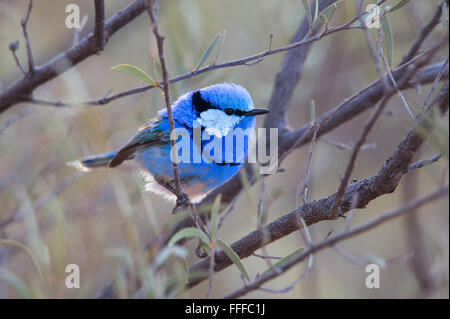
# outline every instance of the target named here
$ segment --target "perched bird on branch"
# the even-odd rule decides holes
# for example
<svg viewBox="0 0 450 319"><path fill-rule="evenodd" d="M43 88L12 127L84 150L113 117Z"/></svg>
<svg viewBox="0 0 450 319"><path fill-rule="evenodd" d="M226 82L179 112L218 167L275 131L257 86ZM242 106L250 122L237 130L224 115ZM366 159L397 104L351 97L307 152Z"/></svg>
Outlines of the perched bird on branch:
<svg viewBox="0 0 450 319"><path fill-rule="evenodd" d="M268 109L254 108L252 99L248 91L241 86L231 83L220 83L186 93L175 101L172 106L176 143L177 163L182 190L189 197L192 202L198 202L212 190L223 184L236 174L243 164L248 152L250 137L248 133L254 128L255 122L254 116L268 113ZM148 191L162 195L166 198L173 200L177 199L176 187L174 178L173 161L174 157L171 153L170 127L167 110L162 108L155 118L140 128L136 134L121 148L102 154L85 158L68 164L85 171L98 167L116 167L128 160L134 160L142 170ZM244 138L243 143L239 143L238 138Z"/></svg>

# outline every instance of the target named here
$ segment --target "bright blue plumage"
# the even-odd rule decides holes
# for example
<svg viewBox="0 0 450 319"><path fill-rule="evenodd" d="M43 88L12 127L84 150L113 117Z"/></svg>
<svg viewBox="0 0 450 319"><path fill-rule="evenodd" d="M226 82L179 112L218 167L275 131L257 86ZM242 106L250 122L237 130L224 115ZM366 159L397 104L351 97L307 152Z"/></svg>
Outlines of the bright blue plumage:
<svg viewBox="0 0 450 319"><path fill-rule="evenodd" d="M172 106L175 128L188 132L188 138L189 156L178 164L180 179L183 191L195 202L201 199L210 191L226 182L238 172L248 151L249 141L249 136L245 137L243 145L238 143L230 133L253 128L255 123L254 115L268 113L263 109L254 109L251 97L246 89L238 85L230 83L220 83L187 93L177 99ZM77 167L87 169L92 167L105 166L115 167L121 164L124 160L133 160L142 168L146 182L146 189L172 199L177 199L173 193L173 166L170 154L171 147L169 123L166 109L161 109L157 117L141 128L135 136L121 149L100 155L87 158L74 163ZM205 140L194 140L195 130L204 138L209 137ZM212 144L217 146L208 152ZM180 148L179 153L181 159L183 154ZM177 142L182 141L180 136Z"/></svg>

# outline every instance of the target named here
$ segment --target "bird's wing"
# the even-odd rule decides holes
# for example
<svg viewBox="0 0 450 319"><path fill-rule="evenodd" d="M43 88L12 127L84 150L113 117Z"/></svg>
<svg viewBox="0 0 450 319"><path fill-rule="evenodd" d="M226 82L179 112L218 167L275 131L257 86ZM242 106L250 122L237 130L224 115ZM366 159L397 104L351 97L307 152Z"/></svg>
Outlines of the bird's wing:
<svg viewBox="0 0 450 319"><path fill-rule="evenodd" d="M137 133L120 149L118 151L111 161L108 164L109 167L115 167L119 165L124 161L128 159L132 158L137 148L142 147L140 146L160 145L164 144L170 141L170 136L167 130L162 130L161 128L162 120L159 118L155 118L145 125L141 127Z"/></svg>

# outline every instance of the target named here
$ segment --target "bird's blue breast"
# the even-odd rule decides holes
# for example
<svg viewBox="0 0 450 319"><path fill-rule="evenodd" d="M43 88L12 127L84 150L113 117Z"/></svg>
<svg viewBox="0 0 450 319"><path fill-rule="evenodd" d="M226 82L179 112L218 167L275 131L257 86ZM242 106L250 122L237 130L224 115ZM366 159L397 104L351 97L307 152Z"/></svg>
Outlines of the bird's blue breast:
<svg viewBox="0 0 450 319"><path fill-rule="evenodd" d="M213 135L207 140L202 140L199 146L198 139L194 140L194 132L192 128L185 125L185 121L174 120L175 128L186 130L189 134L189 157L184 156L184 160L178 163L178 168L181 182L185 185L197 186L201 187L201 192L206 193L226 182L237 173L243 164L243 160L247 156L250 141L248 136L244 137L243 143L238 143L236 137L231 140L230 134L219 139ZM149 172L156 180L169 180L173 179L173 165L170 154L171 146L170 140L167 138L160 145L144 146L136 150L135 159L145 171ZM159 124L148 129L147 134L154 134L162 132L166 132L168 137L170 132L169 125L167 118L163 115L159 120ZM240 124L240 128L254 128L254 118L244 118ZM187 150L178 148L178 158L183 159L182 153ZM220 145L211 143L221 143L222 148L216 147L211 147ZM198 129L204 138L205 131ZM180 141L180 136L177 141L177 146Z"/></svg>

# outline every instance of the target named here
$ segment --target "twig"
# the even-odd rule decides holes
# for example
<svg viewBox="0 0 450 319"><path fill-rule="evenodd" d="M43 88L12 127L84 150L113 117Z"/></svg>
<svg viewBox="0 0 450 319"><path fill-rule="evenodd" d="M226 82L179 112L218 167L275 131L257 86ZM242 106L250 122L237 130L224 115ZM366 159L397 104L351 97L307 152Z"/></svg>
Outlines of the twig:
<svg viewBox="0 0 450 319"><path fill-rule="evenodd" d="M27 26L33 6L33 0L29 0L29 3L27 13L25 18L21 19L21 24L23 32L24 37L26 42L26 47L28 59L29 74L30 74L34 73L35 69L33 57L29 38L27 28Z"/></svg>
<svg viewBox="0 0 450 319"><path fill-rule="evenodd" d="M351 151L353 150L354 146L354 144L348 144L333 140L326 138L321 138L320 140L325 142L328 144L340 149ZM373 149L377 147L377 144L375 143L369 143L361 146L361 151L371 149Z"/></svg>
<svg viewBox="0 0 450 319"><path fill-rule="evenodd" d="M105 41L105 35L104 31L105 25L105 5L104 0L96 0L94 1L95 9L95 20L94 33L94 37L96 44L100 50L103 50Z"/></svg>
<svg viewBox="0 0 450 319"><path fill-rule="evenodd" d="M276 259L278 260L283 258L284 257L274 256L268 256L255 253L253 253L252 256L257 257L263 259Z"/></svg>
<svg viewBox="0 0 450 319"><path fill-rule="evenodd" d="M409 173L417 169L421 168L425 166L430 165L436 162L441 158L443 154L441 153L440 153L426 159L420 160L414 163L408 167L408 171L407 172Z"/></svg>
<svg viewBox="0 0 450 319"><path fill-rule="evenodd" d="M16 53L17 50L19 46L19 41L14 41L9 44L9 48L18 67L21 70L22 74L26 76L27 74L26 70L23 67L20 62Z"/></svg>
<svg viewBox="0 0 450 319"><path fill-rule="evenodd" d="M263 287L259 287L259 289L266 292L275 293L285 293L295 288L296 285L304 278L309 274L313 267L314 261L314 255L312 252L309 256L309 258L308 265L305 271L291 284L281 289L271 289ZM312 247L313 243L312 244L312 239L307 225L302 217L300 217L300 218L302 225L302 229L304 229L306 233L306 241L308 245L308 248Z"/></svg>
<svg viewBox="0 0 450 319"><path fill-rule="evenodd" d="M29 73L33 73L35 69L33 57L27 28L28 23L33 6L33 0L29 0L29 3L27 13L25 18L21 19L21 24L23 32L24 37L26 42L26 47L28 59Z"/></svg>
<svg viewBox="0 0 450 319"><path fill-rule="evenodd" d="M317 133L319 129L319 125L317 125L316 127L315 125L313 137L311 141L309 154L306 166L305 167L305 181L304 186L302 190L301 195L304 204L308 203L307 202L307 194L309 189L310 177L311 166L312 164L312 159L314 151Z"/></svg>
<svg viewBox="0 0 450 319"><path fill-rule="evenodd" d="M58 76L87 58L99 52L99 49L96 44L92 33L80 41L80 43L58 54L46 63L35 70L33 77L25 77L17 81L0 93L0 113L5 111L13 105L27 100L35 89L41 85ZM141 0L136 0L125 8L119 11L112 17L105 22L105 40L112 36L113 34L145 11L145 3Z"/></svg>
<svg viewBox="0 0 450 319"><path fill-rule="evenodd" d="M219 64L214 63L194 71L191 71L181 75L174 77L169 80L170 84L174 83L200 75L204 73L219 69L228 68L238 66L250 66L259 63L265 57L291 50L302 46L307 45L319 40L328 35L345 30L351 30L356 29L350 25L356 21L353 19L344 24L327 30L317 35L279 48L267 50L253 55ZM68 106L76 104L97 105L102 105L107 104L114 100L127 96L141 93L156 87L156 85L146 85L136 88L123 91L106 98L103 97L98 99L76 102L71 102L47 103L43 101L36 101L36 103L43 102L42 104L47 104L57 106ZM2 111L1 104L1 95L0 98L0 112ZM23 96L21 97L24 99L27 97Z"/></svg>
<svg viewBox="0 0 450 319"><path fill-rule="evenodd" d="M448 185L437 189L427 195L414 200L407 203L403 206L397 209L384 214L366 223L354 228L351 230L334 236L317 244L312 246L304 252L298 256L284 264L282 267L283 273L293 266L300 262L313 253L315 253L327 247L333 246L337 243L367 231L377 226L393 219L434 200L448 195ZM256 280L256 281L224 297L230 299L238 298L253 290L260 288L261 285L278 276L278 273L272 271Z"/></svg>
<svg viewBox="0 0 450 319"><path fill-rule="evenodd" d="M361 147L364 143L370 131L386 106L389 99L392 93L392 90L387 90L387 88L381 101L377 108L375 109L370 118L364 127L359 139L355 146L350 159L347 165L345 173L340 185L333 205L331 209L331 215L335 217L340 205L340 204L346 188L349 182L351 174L354 168L357 156ZM418 68L429 61L436 52L436 49L432 51L431 50L429 55L425 57L425 59L412 67L413 68L406 73L404 73L400 83L400 87L407 83L412 76Z"/></svg>
<svg viewBox="0 0 450 319"><path fill-rule="evenodd" d="M415 121L415 117L411 110L411 109L406 100L406 99L399 88L395 79L392 73L392 67L388 65L388 63L383 51L383 47L381 39L381 29L378 30L378 35L377 42L379 49L379 54L382 60L388 74L393 86L395 89L398 95L400 96L405 107L412 120Z"/></svg>
<svg viewBox="0 0 450 319"><path fill-rule="evenodd" d="M365 142L369 133L371 130L387 104L389 97L385 96L376 108L367 122L363 128L362 132L353 150L349 161L346 168L345 172L338 189L334 203L331 209L331 216L336 216L346 189L350 179L352 173L356 163L356 159L359 152L362 146Z"/></svg>
<svg viewBox="0 0 450 319"><path fill-rule="evenodd" d="M218 230L221 228L224 221L234 208L235 205L238 200L239 200L240 196L238 195L234 197L232 201L224 212L219 220L217 228Z"/></svg>
<svg viewBox="0 0 450 319"><path fill-rule="evenodd" d="M447 58L443 64L441 69L436 77L434 82L430 89L426 98L423 105L423 109L427 109L426 108L433 93L437 86L437 85L441 79L443 73L448 65L449 61L449 57L447 57Z"/></svg>
<svg viewBox="0 0 450 319"><path fill-rule="evenodd" d="M84 15L82 19L80 24L80 28L75 28L74 31L74 37L72 42L72 46L74 46L78 45L79 41L79 38L82 31L86 25L88 20L88 14Z"/></svg>
<svg viewBox="0 0 450 319"><path fill-rule="evenodd" d="M163 79L163 90L168 117L171 136L174 131L174 122L171 105L169 87L169 80L167 68L164 53L164 36L161 35L156 18L158 2L157 0L147 0L147 11L150 18L152 29L157 41L158 52ZM182 193L178 169L176 152L173 152L174 159L172 160L173 165L174 181L177 200L177 204L174 209L174 213L178 207L183 206L190 202L186 195ZM171 146L174 150L176 142L175 139L171 138ZM198 218L197 214L194 213L197 220Z"/></svg>
<svg viewBox="0 0 450 319"><path fill-rule="evenodd" d="M209 264L209 277L208 288L206 296L207 299L210 299L211 297L212 290L213 284L214 266L215 264L215 241L212 241L211 254Z"/></svg>

